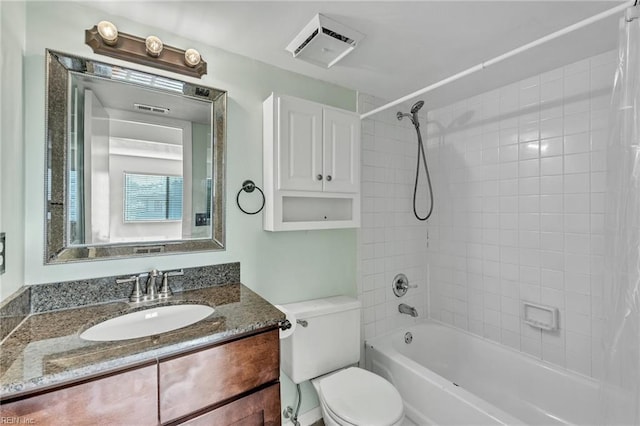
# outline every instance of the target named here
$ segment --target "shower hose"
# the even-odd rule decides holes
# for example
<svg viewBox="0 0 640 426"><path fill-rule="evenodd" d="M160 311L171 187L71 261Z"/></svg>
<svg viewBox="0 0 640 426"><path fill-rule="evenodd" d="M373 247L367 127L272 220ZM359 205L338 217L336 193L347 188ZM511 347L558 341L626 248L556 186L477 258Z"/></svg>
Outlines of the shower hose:
<svg viewBox="0 0 640 426"><path fill-rule="evenodd" d="M426 221L432 214L434 206L433 191L428 165L426 158L425 150L420 131L419 124L414 123L418 139L418 149L417 158L415 179L413 193L413 211L416 218L421 221ZM424 166L428 185L430 201L430 206L428 212L425 216L420 216L417 210L417 192L421 159Z"/></svg>

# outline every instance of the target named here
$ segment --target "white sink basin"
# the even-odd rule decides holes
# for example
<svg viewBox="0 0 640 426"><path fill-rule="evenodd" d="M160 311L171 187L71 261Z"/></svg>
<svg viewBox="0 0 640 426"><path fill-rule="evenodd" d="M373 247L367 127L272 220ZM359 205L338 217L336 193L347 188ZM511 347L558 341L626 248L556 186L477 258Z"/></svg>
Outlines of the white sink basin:
<svg viewBox="0 0 640 426"><path fill-rule="evenodd" d="M85 340L96 341L113 341L131 339L159 334L191 325L209 316L214 312L214 308L204 305L186 304L165 306L138 311L107 320L92 327L81 333L80 337Z"/></svg>

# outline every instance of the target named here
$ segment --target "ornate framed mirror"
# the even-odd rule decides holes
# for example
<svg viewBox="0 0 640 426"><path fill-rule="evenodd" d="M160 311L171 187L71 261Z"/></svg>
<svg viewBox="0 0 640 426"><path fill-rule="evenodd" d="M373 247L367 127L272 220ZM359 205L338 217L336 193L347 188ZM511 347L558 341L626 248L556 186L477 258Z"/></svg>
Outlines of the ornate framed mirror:
<svg viewBox="0 0 640 426"><path fill-rule="evenodd" d="M45 227L45 263L51 263L215 250L223 250L225 242L225 203L226 91L48 50L46 54L47 68L46 102Z"/></svg>

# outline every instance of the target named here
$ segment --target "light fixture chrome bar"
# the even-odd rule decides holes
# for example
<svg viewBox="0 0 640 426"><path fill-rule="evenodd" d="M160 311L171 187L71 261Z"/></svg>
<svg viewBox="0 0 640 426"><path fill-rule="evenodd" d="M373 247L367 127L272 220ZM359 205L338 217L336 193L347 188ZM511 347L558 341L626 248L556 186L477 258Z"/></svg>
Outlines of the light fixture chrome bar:
<svg viewBox="0 0 640 426"><path fill-rule="evenodd" d="M382 106L360 115L360 118L363 119L410 100L416 97L434 90L438 88L505 60L511 57L584 27L613 15L621 12L630 7L633 7L638 0L629 0L615 7L580 21L567 27L557 31L498 56L478 64L437 82Z"/></svg>

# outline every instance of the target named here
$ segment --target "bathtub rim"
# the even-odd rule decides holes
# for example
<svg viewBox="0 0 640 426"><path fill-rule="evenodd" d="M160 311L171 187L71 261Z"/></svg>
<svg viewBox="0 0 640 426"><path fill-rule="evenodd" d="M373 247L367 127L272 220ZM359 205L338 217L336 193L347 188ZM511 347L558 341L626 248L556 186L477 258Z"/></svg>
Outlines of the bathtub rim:
<svg viewBox="0 0 640 426"><path fill-rule="evenodd" d="M390 340L384 341L383 339L399 331L398 329L376 337L382 339L384 343L375 345L365 340L365 354L370 350L377 351L382 357L389 358L393 361L395 353L403 359L402 367L407 369L411 374L415 374L423 377L432 385L437 388L448 396L457 400L461 403L469 406L481 413L485 416L494 420L497 424L505 426L524 425L523 421L482 398L469 390L456 384L447 378L430 369L405 355L398 352L392 345ZM402 398L408 415L412 411L419 411ZM372 370L373 359L369 356L365 355L365 361L367 369ZM405 328L414 328L422 323L418 323ZM390 354L388 351L394 351Z"/></svg>
<svg viewBox="0 0 640 426"><path fill-rule="evenodd" d="M533 355L523 352L454 326L434 319L425 319L420 322L390 330L380 335L364 341L364 357L366 369L373 369L374 360L380 362L379 356L387 359L391 362L398 362L412 374L425 375L425 380L432 385L437 386L450 397L454 398L472 407L502 425L526 424L523 420L468 389L462 386L458 386L451 380L399 351L395 346L402 341L403 335L407 331L415 332L421 328L443 326L436 331L447 333L456 332L462 333L459 338L472 338L477 343L484 342L493 345L488 347L502 352L502 356L509 357L515 357L532 368L542 368L549 374L557 375L559 380L572 381L580 386L584 386L586 392L594 392L600 395L602 382L597 379L538 358ZM557 417L563 423L572 424L570 420ZM545 411L545 415L556 417L554 413ZM371 354L370 350L378 351L381 355Z"/></svg>
<svg viewBox="0 0 640 426"><path fill-rule="evenodd" d="M564 376L575 376L591 384L600 390L600 381L583 373L566 368L537 357L526 352L524 352L482 336L473 333L467 330L462 329L436 319L429 318L425 318L420 321L407 326L399 327L369 339L364 339L364 347L371 345L379 340L382 340L396 333L411 331L410 329L418 327L422 325L432 323L463 334L469 337L480 340L500 349L505 350L514 355L519 356L538 364L547 369L551 370Z"/></svg>

